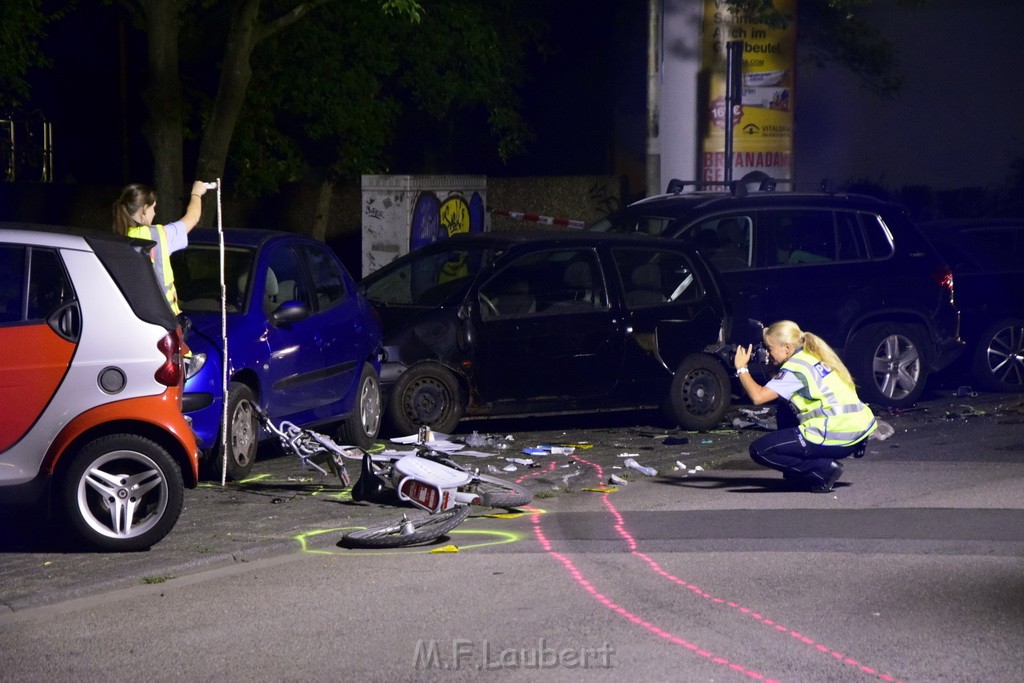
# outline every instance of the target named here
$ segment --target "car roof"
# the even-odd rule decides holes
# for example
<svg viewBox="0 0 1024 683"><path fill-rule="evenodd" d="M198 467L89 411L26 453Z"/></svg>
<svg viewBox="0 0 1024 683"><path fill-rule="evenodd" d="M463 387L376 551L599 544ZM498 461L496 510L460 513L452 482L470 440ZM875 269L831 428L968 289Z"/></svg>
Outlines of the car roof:
<svg viewBox="0 0 1024 683"><path fill-rule="evenodd" d="M467 244L498 245L533 244L544 243L572 245L617 244L624 245L653 245L663 249L665 245L659 239L644 234L602 233L579 230L528 230L521 230L478 233L457 233L435 244Z"/></svg>
<svg viewBox="0 0 1024 683"><path fill-rule="evenodd" d="M851 193L803 192L755 192L744 195L735 195L725 192L698 191L694 192L654 195L634 202L626 208L631 212L657 213L664 212L664 217L674 217L680 214L681 207L686 211L697 209L708 210L768 206L793 205L815 207L833 207L860 208L875 210L886 207L906 211L904 206L867 195Z"/></svg>
<svg viewBox="0 0 1024 683"><path fill-rule="evenodd" d="M101 240L127 243L132 240L113 232L83 227L11 221L13 222L0 222L0 231L5 235L3 239L48 246L82 248L81 240Z"/></svg>
<svg viewBox="0 0 1024 683"><path fill-rule="evenodd" d="M313 238L300 234L270 229L253 229L228 227L223 229L225 245L240 246L257 248L271 239L286 237L298 240L313 240ZM218 230L211 228L196 228L189 233L189 244L219 244L220 238Z"/></svg>

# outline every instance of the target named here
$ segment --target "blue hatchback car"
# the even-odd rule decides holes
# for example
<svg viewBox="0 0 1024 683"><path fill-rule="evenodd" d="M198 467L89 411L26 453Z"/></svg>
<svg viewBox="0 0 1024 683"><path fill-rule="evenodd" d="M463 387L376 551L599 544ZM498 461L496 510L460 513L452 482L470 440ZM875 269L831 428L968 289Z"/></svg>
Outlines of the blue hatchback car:
<svg viewBox="0 0 1024 683"><path fill-rule="evenodd" d="M251 470L262 431L251 405L260 405L275 421L284 420L325 431L332 428L340 443L369 447L378 435L381 412L379 376L382 344L380 319L372 305L356 289L355 282L334 253L322 242L300 235L268 230L224 229L224 269L228 357L228 439L227 476L232 479L244 478ZM192 351L182 409L194 429L210 474L222 472L220 425L223 413L221 286L219 236L215 230L196 229L189 234L189 247L171 256L181 310L189 321L186 342Z"/></svg>

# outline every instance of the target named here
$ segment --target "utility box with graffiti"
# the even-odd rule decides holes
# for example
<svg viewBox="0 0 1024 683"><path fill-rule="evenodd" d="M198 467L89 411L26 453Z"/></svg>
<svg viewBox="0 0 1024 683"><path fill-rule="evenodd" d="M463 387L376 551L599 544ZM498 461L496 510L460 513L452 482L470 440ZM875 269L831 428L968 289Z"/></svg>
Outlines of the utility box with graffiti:
<svg viewBox="0 0 1024 683"><path fill-rule="evenodd" d="M364 175L361 182L362 260L362 276L364 277L397 258L424 245L444 239L458 232L482 232L488 229L486 206L486 176L446 176Z"/></svg>

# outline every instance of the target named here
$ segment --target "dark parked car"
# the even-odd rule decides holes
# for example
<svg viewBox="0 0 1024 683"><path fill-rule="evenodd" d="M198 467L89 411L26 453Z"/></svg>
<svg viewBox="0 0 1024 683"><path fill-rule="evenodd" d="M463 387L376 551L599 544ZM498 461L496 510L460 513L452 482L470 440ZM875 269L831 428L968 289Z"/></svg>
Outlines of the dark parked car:
<svg viewBox="0 0 1024 683"><path fill-rule="evenodd" d="M679 243L645 237L569 232L526 231L462 235L431 244L401 258L361 280L360 287L382 316L385 338L385 360L381 373L388 422L400 434L410 434L423 425L449 432L464 417L517 416L664 407L675 423L694 429L708 429L719 423L730 402L730 377L717 352L728 337L728 311L716 277L700 254Z"/></svg>
<svg viewBox="0 0 1024 683"><path fill-rule="evenodd" d="M325 244L308 237L276 231L229 229L224 231L227 338L229 354L228 450L227 471L229 478L243 478L252 467L261 431L251 404L258 403L273 419L314 426L323 431L336 424L339 442L367 447L376 439L380 423L379 369L381 342L380 321L372 306L357 292L356 285L335 254ZM221 474L220 427L223 413L222 338L219 236L214 230L193 230L188 248L172 255L180 307L191 323L185 340L192 351L182 408L198 437L209 472Z"/></svg>
<svg viewBox="0 0 1024 683"><path fill-rule="evenodd" d="M931 239L953 269L956 292L956 302L961 311L961 335L968 345L968 351L956 366L967 370L977 386L988 390L1014 392L1024 391L1024 219L965 219L930 222L921 225L922 231Z"/></svg>
<svg viewBox="0 0 1024 683"><path fill-rule="evenodd" d="M950 364L964 348L958 336L958 312L953 303L953 279L948 266L900 206L864 196L828 192L673 192L641 200L587 228L594 232L637 232L680 239L700 250L719 270L737 321L755 320L767 323L786 318L826 339L842 356L855 377L863 400L889 407L907 407L919 399L928 375ZM733 334L740 340L757 334L738 325Z"/></svg>

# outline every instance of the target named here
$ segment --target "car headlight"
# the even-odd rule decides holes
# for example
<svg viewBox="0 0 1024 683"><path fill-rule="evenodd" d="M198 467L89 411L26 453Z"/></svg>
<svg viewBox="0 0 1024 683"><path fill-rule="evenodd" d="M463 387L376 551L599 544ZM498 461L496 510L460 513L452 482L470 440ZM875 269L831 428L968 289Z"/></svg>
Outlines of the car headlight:
<svg viewBox="0 0 1024 683"><path fill-rule="evenodd" d="M198 373L205 365L207 358L207 354L203 353L194 353L186 357L185 362L185 366L186 373L185 377L186 381Z"/></svg>

